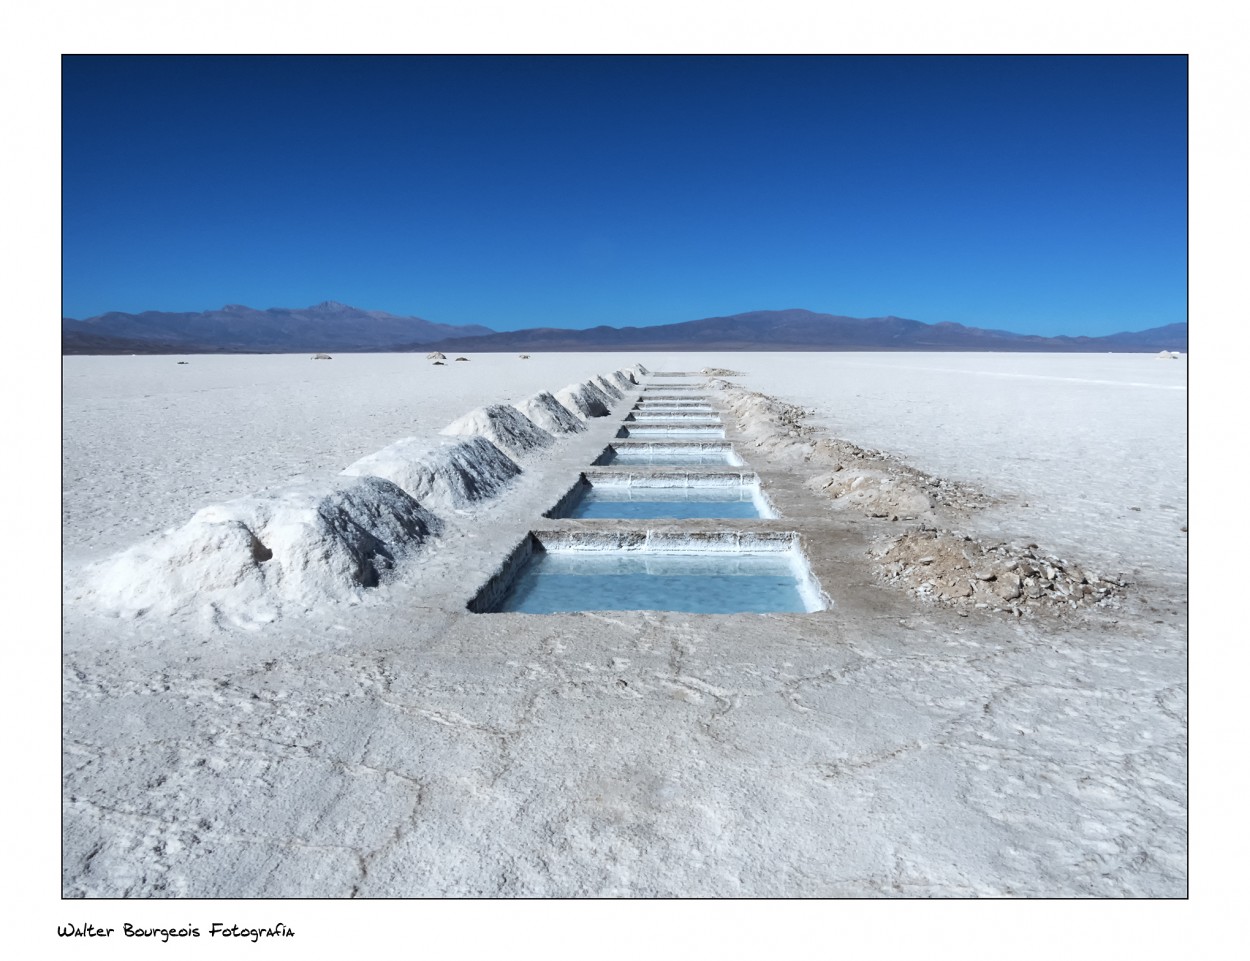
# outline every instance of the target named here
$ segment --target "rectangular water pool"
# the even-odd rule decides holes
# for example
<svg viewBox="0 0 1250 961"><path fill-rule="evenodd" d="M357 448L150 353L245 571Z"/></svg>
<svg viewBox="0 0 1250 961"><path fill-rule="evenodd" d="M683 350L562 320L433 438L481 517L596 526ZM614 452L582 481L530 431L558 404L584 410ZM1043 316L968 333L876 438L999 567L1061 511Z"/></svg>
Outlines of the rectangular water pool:
<svg viewBox="0 0 1250 961"><path fill-rule="evenodd" d="M721 465L740 466L744 463L729 443L721 441L686 443L627 443L610 445L591 463L595 466L617 465L622 466L638 465L657 466L693 466L698 465L717 466Z"/></svg>
<svg viewBox="0 0 1250 961"><path fill-rule="evenodd" d="M727 534L702 546L697 539L648 544L649 535L640 532L620 537L616 549L571 539L569 535L533 533L514 553L505 566L470 603L469 609L478 613L513 612L534 614L604 610L647 610L718 614L735 613L811 612L824 609L825 603L792 534L754 536ZM638 547L628 546L631 537Z"/></svg>
<svg viewBox="0 0 1250 961"><path fill-rule="evenodd" d="M710 408L675 409L655 408L643 408L630 411L625 418L626 423L674 422L679 423L689 423L701 421L708 422L718 420L716 411Z"/></svg>
<svg viewBox="0 0 1250 961"><path fill-rule="evenodd" d="M700 402L693 402L685 403L670 400L653 404L644 402L636 404L632 409L632 413L681 412L695 414L714 415L718 413L717 409L707 404Z"/></svg>
<svg viewBox="0 0 1250 961"><path fill-rule="evenodd" d="M725 430L723 424L703 423L668 423L640 424L631 422L619 428L616 438L629 438L679 440L686 438L724 438Z"/></svg>
<svg viewBox="0 0 1250 961"><path fill-rule="evenodd" d="M590 477L584 476L546 516L554 518L607 519L774 518L778 516L760 490L758 479L753 473L731 473L635 475L599 472Z"/></svg>

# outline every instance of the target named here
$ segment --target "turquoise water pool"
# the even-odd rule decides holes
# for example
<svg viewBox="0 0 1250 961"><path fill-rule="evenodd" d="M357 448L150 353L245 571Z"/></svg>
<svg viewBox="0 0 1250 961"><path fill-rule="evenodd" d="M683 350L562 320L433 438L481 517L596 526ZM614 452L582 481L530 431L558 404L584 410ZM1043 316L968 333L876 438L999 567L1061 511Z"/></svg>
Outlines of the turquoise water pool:
<svg viewBox="0 0 1250 961"><path fill-rule="evenodd" d="M598 466L611 465L683 466L698 465L702 466L739 465L743 462L728 444L642 444L610 445L593 463Z"/></svg>
<svg viewBox="0 0 1250 961"><path fill-rule="evenodd" d="M589 519L700 518L758 518L772 515L762 510L757 488L745 486L685 487L653 487L583 484L582 495L554 516Z"/></svg>
<svg viewBox="0 0 1250 961"><path fill-rule="evenodd" d="M646 424L631 422L621 427L616 436L620 438L640 438L646 440L675 440L701 438L722 438L726 435L723 425L715 424L668 424L664 423Z"/></svg>
<svg viewBox="0 0 1250 961"><path fill-rule="evenodd" d="M496 610L500 612L545 613L599 610L658 610L716 614L735 613L805 612L809 609L801 594L793 556L787 553L677 554L566 552L537 552L529 560Z"/></svg>

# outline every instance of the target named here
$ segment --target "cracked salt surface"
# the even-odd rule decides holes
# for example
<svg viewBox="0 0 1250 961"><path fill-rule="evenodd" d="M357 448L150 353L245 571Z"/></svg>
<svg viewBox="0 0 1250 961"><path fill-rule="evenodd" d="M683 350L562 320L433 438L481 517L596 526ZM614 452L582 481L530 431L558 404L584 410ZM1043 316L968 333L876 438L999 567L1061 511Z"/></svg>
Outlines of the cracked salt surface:
<svg viewBox="0 0 1250 961"><path fill-rule="evenodd" d="M620 355L484 356L431 374L406 355L354 355L311 366L306 357L205 357L179 368L170 357L65 358L64 417L63 894L73 897L482 896L908 896L1183 896L1187 893L1185 455L1185 365L1138 356L772 354ZM428 438L471 409L520 399L637 360L661 370L719 366L748 371L742 385L809 407L832 435L891 452L930 474L990 489L996 504L943 522L986 538L1028 538L1084 567L1125 571L1135 583L1119 607L1057 618L960 615L877 581L867 556L873 543L906 523L872 518L808 489L801 459L778 462L726 420L732 443L795 530L838 605L821 613L706 615L653 611L481 616L464 611L466 599L608 444L632 398L531 458L503 495L481 506L436 510L444 532L423 545L420 561L352 604L330 604L247 631L181 616L131 620L104 617L73 599L78 566L185 520L201 508L303 479L316 481L406 436Z"/></svg>

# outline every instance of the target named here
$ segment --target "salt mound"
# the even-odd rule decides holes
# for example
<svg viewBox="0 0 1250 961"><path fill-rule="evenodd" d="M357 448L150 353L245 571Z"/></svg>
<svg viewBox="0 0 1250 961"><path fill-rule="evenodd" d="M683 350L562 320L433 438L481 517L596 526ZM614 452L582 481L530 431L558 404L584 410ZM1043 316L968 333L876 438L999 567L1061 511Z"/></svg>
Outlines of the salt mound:
<svg viewBox="0 0 1250 961"><path fill-rule="evenodd" d="M508 453L514 456L522 455L554 443L552 435L538 426L515 407L501 404L478 408L464 415L443 429L440 433L449 436L475 435L485 437Z"/></svg>
<svg viewBox="0 0 1250 961"><path fill-rule="evenodd" d="M595 375L589 382L599 387L607 396L613 400L620 400L623 396L623 392L620 387L602 375Z"/></svg>
<svg viewBox="0 0 1250 961"><path fill-rule="evenodd" d="M195 514L187 524L130 548L88 572L88 595L102 607L123 616L136 617L149 612L167 614L199 609L216 621L219 617L245 626L274 619L282 609L308 610L324 603L359 602L365 588L377 586L402 557L442 530L442 523L396 485L378 477L364 477L328 492L307 486L291 488L272 496L252 496L206 507Z"/></svg>
<svg viewBox="0 0 1250 961"><path fill-rule="evenodd" d="M408 438L398 441L355 462L343 471L344 475L375 476L391 481L415 499L434 508L458 510L473 507L477 502L497 496L522 469L491 441L481 436L475 436L458 443L430 441L416 438Z"/></svg>
<svg viewBox="0 0 1250 961"><path fill-rule="evenodd" d="M583 420L593 417L608 416L611 401L602 390L591 384L572 384L556 392L555 397L566 408Z"/></svg>
<svg viewBox="0 0 1250 961"><path fill-rule="evenodd" d="M649 374L651 372L640 363L638 363L627 369L635 373L639 376L644 376Z"/></svg>
<svg viewBox="0 0 1250 961"><path fill-rule="evenodd" d="M626 370L617 370L608 375L623 391L627 391L633 387L637 382Z"/></svg>
<svg viewBox="0 0 1250 961"><path fill-rule="evenodd" d="M565 434L583 431L585 427L581 420L562 404L550 392L540 392L514 405L523 414L541 428L552 434Z"/></svg>
<svg viewBox="0 0 1250 961"><path fill-rule="evenodd" d="M595 398L604 404L605 408L610 408L618 398L610 393L593 378L583 383L584 388Z"/></svg>

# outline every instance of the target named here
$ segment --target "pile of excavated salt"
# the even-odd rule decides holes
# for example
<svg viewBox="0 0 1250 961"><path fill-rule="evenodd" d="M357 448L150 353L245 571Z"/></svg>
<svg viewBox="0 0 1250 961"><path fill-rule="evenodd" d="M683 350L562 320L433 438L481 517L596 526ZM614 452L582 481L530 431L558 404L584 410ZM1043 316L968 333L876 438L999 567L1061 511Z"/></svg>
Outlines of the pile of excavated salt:
<svg viewBox="0 0 1250 961"><path fill-rule="evenodd" d="M131 618L150 612L170 614L198 609L209 616L247 625L272 620L280 608L309 610L325 602L355 602L364 588L377 586L395 563L441 529L442 523L396 485L377 477L362 477L328 492L297 486L268 497L247 497L203 508L186 524L122 552L89 571L86 593L103 608Z"/></svg>
<svg viewBox="0 0 1250 961"><path fill-rule="evenodd" d="M585 431L585 424L549 392L543 391L513 405L539 427L554 435Z"/></svg>
<svg viewBox="0 0 1250 961"><path fill-rule="evenodd" d="M619 400L624 396L621 387L604 375L595 375L588 383L598 386L607 396L613 400Z"/></svg>
<svg viewBox="0 0 1250 961"><path fill-rule="evenodd" d="M387 479L421 502L439 509L463 510L500 493L522 470L516 463L487 438L475 435L458 443L431 441L418 438L405 438L356 461L342 472L347 475L374 476Z"/></svg>
<svg viewBox="0 0 1250 961"><path fill-rule="evenodd" d="M552 435L538 426L514 406L500 404L475 409L464 415L439 432L448 436L483 436L513 456L520 456L549 445L555 440Z"/></svg>
<svg viewBox="0 0 1250 961"><path fill-rule="evenodd" d="M563 405L583 421L593 417L607 416L611 402L597 386L587 383L569 385L556 392L554 396Z"/></svg>

